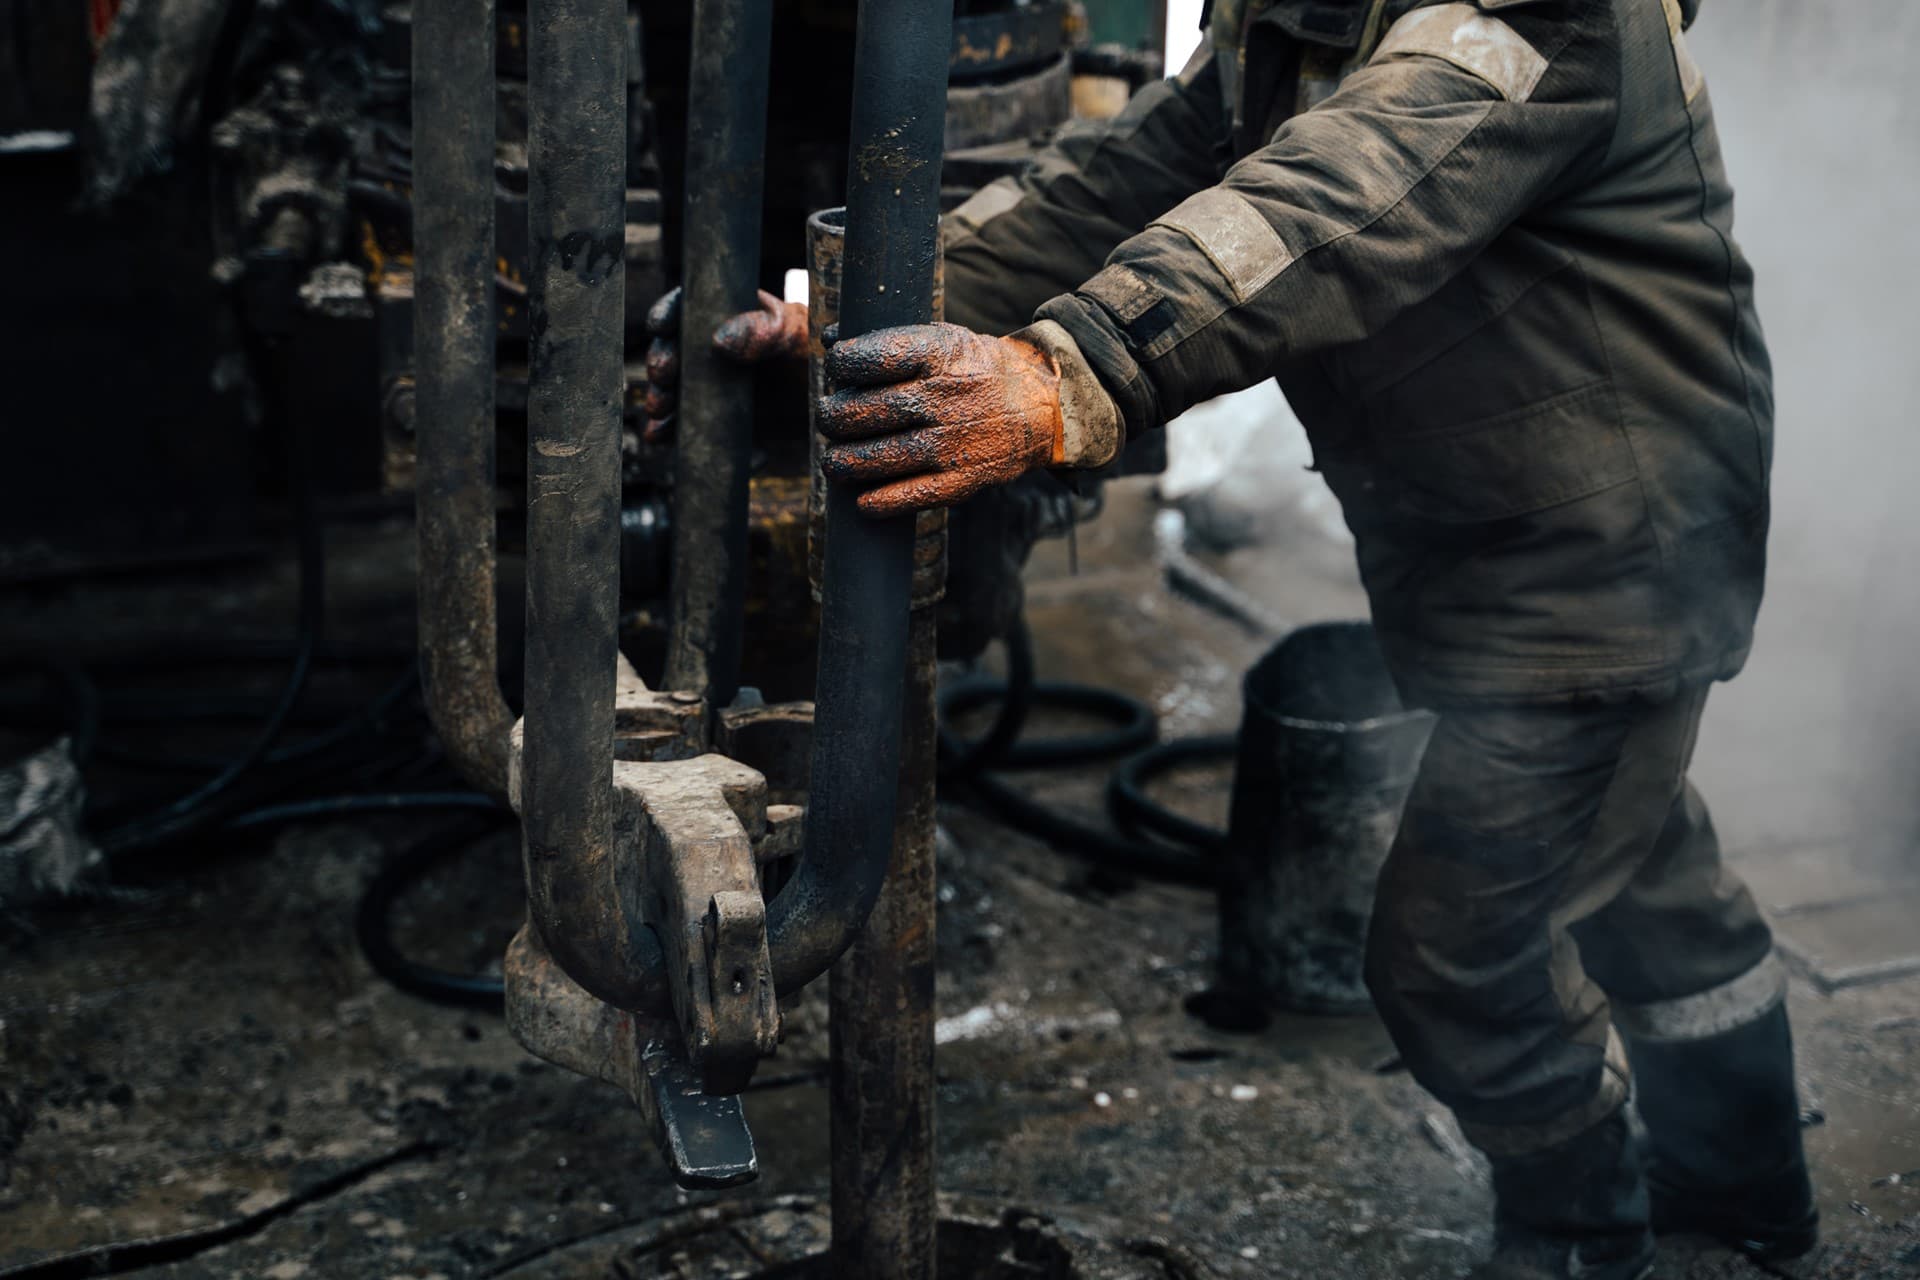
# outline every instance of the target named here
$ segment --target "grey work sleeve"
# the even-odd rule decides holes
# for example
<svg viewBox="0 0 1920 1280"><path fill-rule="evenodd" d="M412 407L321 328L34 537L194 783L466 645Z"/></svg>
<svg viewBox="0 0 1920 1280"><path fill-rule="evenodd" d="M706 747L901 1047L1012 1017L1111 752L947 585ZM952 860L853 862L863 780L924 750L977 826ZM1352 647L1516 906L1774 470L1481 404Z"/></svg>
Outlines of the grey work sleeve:
<svg viewBox="0 0 1920 1280"><path fill-rule="evenodd" d="M1066 328L1117 401L1131 434L1160 425L1196 402L1258 382L1287 359L1368 338L1405 310L1430 296L1516 222L1604 158L1616 118L1620 79L1619 42L1604 0L1538 0L1492 13L1462 2L1416 8L1389 31L1375 56L1326 101L1282 126L1269 145L1232 167L1221 182L1180 203L1116 249L1103 269L1038 312Z"/></svg>
<svg viewBox="0 0 1920 1280"><path fill-rule="evenodd" d="M1001 337L1032 322L1037 306L1097 272L1115 247L1188 196L1220 180L1227 126L1217 75L1210 60L1197 60L1183 75L1144 87L1118 117L1103 122L1069 124L1020 179L1003 178L983 189L943 220L947 321Z"/></svg>

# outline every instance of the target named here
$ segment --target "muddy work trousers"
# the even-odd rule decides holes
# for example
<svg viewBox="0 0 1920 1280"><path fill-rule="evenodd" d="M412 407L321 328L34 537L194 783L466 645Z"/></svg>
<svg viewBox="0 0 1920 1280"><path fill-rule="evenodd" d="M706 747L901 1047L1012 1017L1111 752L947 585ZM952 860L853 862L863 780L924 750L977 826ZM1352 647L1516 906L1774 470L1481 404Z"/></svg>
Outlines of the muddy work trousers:
<svg viewBox="0 0 1920 1280"><path fill-rule="evenodd" d="M1445 712L1436 727L1382 877L1369 939L1367 978L1378 1007L1415 1079L1456 1113L1467 1136L1492 1157L1522 1156L1563 1143L1613 1113L1627 1098L1627 1067L1615 1025L1632 1040L1636 1023L1702 1015L1734 1026L1776 1004L1784 985L1768 929L1746 888L1724 867L1704 803L1686 778L1707 690L1701 686L1665 703Z"/></svg>

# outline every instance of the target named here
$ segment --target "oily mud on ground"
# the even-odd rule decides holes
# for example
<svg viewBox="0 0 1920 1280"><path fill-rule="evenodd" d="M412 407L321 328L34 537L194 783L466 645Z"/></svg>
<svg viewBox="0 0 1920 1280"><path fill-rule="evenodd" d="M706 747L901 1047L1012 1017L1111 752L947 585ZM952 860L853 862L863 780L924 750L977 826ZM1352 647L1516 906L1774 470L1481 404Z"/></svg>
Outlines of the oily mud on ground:
<svg viewBox="0 0 1920 1280"><path fill-rule="evenodd" d="M827 1160L824 993L811 992L786 1014L787 1041L746 1102L764 1174L737 1194L684 1194L667 1180L639 1115L621 1094L528 1058L493 1015L434 1006L395 991L372 973L354 941L353 911L380 859L435 832L442 818L395 816L288 827L81 905L17 912L0 921L0 1278L114 1274L266 1280L494 1277L638 1280L730 1274L644 1248L663 1220L706 1206L825 1195ZM1213 1031L1182 1008L1212 977L1215 910L1208 894L1119 877L1015 834L984 814L951 802L941 808L938 1037L940 1179L950 1213L992 1223L1006 1215L1095 1243L1142 1275L1440 1280L1462 1275L1487 1245L1485 1168L1403 1071L1375 1019L1281 1016L1254 1035ZM1768 1273L1699 1242L1669 1242L1659 1280L1794 1276L1870 1280L1920 1276L1920 979L1823 989L1801 968L1792 995L1828 1242L1812 1260ZM1106 517L1080 531L1073 576L1058 545L1044 547L1030 576L1041 675L1109 682L1151 701L1175 734L1218 731L1238 721L1238 675L1266 643L1167 591L1153 562L1145 489L1121 489ZM522 911L515 837L501 830L435 870L396 910L397 936L414 957L454 970L494 966ZM1047 802L1097 814L1104 768L1012 778ZM1352 584L1302 577L1288 591L1295 621L1354 614ZM1168 797L1198 817L1223 818L1222 770L1176 777ZM1029 1276L997 1253L978 1262L980 1276Z"/></svg>

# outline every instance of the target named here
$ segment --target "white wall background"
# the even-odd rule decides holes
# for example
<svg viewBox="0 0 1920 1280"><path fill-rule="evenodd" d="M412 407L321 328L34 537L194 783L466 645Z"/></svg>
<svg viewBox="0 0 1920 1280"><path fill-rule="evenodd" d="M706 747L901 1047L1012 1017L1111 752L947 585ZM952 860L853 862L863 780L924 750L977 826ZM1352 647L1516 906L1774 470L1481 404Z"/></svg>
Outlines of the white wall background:
<svg viewBox="0 0 1920 1280"><path fill-rule="evenodd" d="M1167 0L1167 34L1165 67L1170 75L1183 68L1200 41L1199 23L1204 0Z"/></svg>

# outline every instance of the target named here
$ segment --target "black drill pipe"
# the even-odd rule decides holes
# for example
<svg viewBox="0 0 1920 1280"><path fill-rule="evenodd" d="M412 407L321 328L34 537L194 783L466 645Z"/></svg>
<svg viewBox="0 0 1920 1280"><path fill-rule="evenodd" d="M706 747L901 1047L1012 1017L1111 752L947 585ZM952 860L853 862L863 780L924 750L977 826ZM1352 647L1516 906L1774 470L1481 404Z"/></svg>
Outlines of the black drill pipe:
<svg viewBox="0 0 1920 1280"><path fill-rule="evenodd" d="M936 744L936 610L931 606L915 609L910 626L909 668L892 860L883 891L860 936L831 971L829 1028L831 1120L831 1275L846 1280L934 1280L936 1270L935 1085Z"/></svg>
<svg viewBox="0 0 1920 1280"><path fill-rule="evenodd" d="M913 517L871 520L856 509L857 490L842 484L828 485L816 706L804 853L795 875L768 910L775 986L789 992L820 974L854 940L878 897L892 848L908 638L915 526ZM857 19L841 327L845 337L932 320L939 237L939 188L953 0L861 0Z"/></svg>
<svg viewBox="0 0 1920 1280"><path fill-rule="evenodd" d="M933 1280L935 1256L934 1097L934 995L937 682L935 607L945 587L944 511L919 519L891 862L882 892L860 935L831 971L829 1036L831 1065L832 1274L851 1280ZM824 389L824 331L840 317L845 210L817 212L808 222L810 289L810 384L817 393ZM816 447L813 471L816 498L825 495ZM934 314L940 314L936 274Z"/></svg>
<svg viewBox="0 0 1920 1280"><path fill-rule="evenodd" d="M570 976L601 1000L629 1007L643 995L633 958L637 933L659 953L613 881L612 756L617 635L620 444L623 368L626 13L623 0L540 0L532 9L528 41L529 97L530 378L528 408L528 530L524 745L521 766L523 848L530 913L552 954Z"/></svg>
<svg viewBox="0 0 1920 1280"><path fill-rule="evenodd" d="M421 673L429 714L452 762L467 781L496 795L505 795L510 714L499 685L495 587L495 343L492 295L494 284L494 0L417 0L413 10L413 226L417 449L418 623Z"/></svg>
<svg viewBox="0 0 1920 1280"><path fill-rule="evenodd" d="M694 0L688 101L698 107L688 114L679 425L676 446L670 637L664 681L666 688L701 693L717 708L731 704L738 689L744 614L753 403L752 370L715 354L710 337L726 318L757 307L773 0Z"/></svg>

